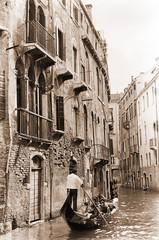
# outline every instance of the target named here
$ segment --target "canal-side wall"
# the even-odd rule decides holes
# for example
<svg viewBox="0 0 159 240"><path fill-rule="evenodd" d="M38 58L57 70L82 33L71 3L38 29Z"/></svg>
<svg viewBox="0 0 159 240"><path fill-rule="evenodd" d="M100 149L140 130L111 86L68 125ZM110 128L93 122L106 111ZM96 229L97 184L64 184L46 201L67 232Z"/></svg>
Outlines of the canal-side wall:
<svg viewBox="0 0 159 240"><path fill-rule="evenodd" d="M159 176L159 165L152 165L154 166L144 167L142 168L141 173L141 188L143 188L149 190L159 191L159 180L158 182Z"/></svg>

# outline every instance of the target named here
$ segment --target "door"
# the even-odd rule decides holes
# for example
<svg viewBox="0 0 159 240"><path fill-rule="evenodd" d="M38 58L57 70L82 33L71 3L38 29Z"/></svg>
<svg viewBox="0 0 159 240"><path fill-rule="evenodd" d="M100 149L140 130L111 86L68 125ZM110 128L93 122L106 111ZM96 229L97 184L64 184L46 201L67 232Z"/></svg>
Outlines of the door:
<svg viewBox="0 0 159 240"><path fill-rule="evenodd" d="M41 161L39 157L35 156L32 161L31 176L31 184L30 201L30 221L35 221L40 219L40 210L41 190L40 192L41 186L41 180L40 182L41 176Z"/></svg>

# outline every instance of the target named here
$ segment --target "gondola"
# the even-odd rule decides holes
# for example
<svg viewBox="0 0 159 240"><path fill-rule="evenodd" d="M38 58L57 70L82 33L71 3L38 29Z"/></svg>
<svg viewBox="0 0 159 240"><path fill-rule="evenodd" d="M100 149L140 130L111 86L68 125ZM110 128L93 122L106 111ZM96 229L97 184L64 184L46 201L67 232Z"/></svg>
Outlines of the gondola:
<svg viewBox="0 0 159 240"><path fill-rule="evenodd" d="M61 215L67 223L72 230L87 230L95 228L98 226L99 226L99 222L94 218L90 219L87 214L82 214L74 211L71 207L69 203L68 196L60 211Z"/></svg>
<svg viewBox="0 0 159 240"><path fill-rule="evenodd" d="M72 230L88 230L96 228L103 224L108 224L105 217L104 217L102 213L99 212L99 215L95 217L90 218L90 215L86 213L87 214L83 214L76 212L71 208L68 197L67 197L60 211L60 213L61 215ZM109 216L111 214L110 212Z"/></svg>

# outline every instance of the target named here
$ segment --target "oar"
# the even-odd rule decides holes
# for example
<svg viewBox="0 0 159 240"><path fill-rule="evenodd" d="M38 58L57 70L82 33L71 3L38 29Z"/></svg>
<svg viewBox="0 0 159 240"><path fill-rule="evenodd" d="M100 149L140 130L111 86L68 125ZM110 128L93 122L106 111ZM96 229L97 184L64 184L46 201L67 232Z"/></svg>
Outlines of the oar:
<svg viewBox="0 0 159 240"><path fill-rule="evenodd" d="M91 201L97 210L99 214L102 218L106 224L107 226L108 224L108 223L100 211L100 210L96 205L92 198L91 198L87 192L84 187L82 187L85 193Z"/></svg>

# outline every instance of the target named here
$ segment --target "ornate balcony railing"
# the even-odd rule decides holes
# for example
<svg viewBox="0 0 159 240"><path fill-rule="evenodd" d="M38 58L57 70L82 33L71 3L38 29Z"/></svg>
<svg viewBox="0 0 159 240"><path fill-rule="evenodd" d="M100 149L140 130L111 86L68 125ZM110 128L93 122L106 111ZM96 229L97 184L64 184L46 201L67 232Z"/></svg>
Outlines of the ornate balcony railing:
<svg viewBox="0 0 159 240"><path fill-rule="evenodd" d="M31 138L39 141L43 141L47 142L52 139L51 138L52 134L51 135L52 125L52 120L48 119L47 118L22 108L17 108L17 129L19 134L25 137Z"/></svg>
<svg viewBox="0 0 159 240"><path fill-rule="evenodd" d="M36 20L32 20L27 22L27 27L26 42L29 43L35 43L39 45L40 47L44 49L46 53L47 53L53 57L55 57L55 40L53 36L47 32L45 28L37 21Z"/></svg>

